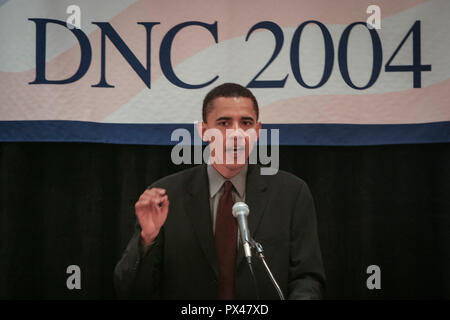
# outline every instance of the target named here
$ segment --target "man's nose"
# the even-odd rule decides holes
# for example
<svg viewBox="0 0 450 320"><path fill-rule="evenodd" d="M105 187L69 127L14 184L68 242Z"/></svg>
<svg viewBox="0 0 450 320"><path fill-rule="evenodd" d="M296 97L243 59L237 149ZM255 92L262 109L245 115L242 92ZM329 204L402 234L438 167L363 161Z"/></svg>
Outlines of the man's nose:
<svg viewBox="0 0 450 320"><path fill-rule="evenodd" d="M227 136L227 143L231 145L240 145L245 143L245 135L243 130L242 129L238 127L239 128L234 128L231 130L230 130L228 135Z"/></svg>
<svg viewBox="0 0 450 320"><path fill-rule="evenodd" d="M231 129L232 132L231 133L237 136L238 135L243 135L244 133L244 131L239 122L234 122Z"/></svg>
<svg viewBox="0 0 450 320"><path fill-rule="evenodd" d="M245 135L245 131L238 125L240 124L234 124L232 128L227 130L227 134L228 138L239 139L244 137Z"/></svg>

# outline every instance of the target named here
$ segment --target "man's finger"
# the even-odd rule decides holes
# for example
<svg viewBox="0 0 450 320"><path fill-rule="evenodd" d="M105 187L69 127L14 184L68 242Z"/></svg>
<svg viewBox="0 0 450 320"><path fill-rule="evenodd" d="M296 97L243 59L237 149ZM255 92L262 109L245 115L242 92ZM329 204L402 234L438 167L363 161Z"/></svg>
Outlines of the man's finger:
<svg viewBox="0 0 450 320"><path fill-rule="evenodd" d="M158 206L161 207L163 207L164 203L168 200L168 196L166 195L162 197L159 199L159 201Z"/></svg>
<svg viewBox="0 0 450 320"><path fill-rule="evenodd" d="M153 187L155 188L148 189L146 190L150 190L153 191L151 190L157 191L155 192L161 195L164 195L166 192L166 190L162 188Z"/></svg>
<svg viewBox="0 0 450 320"><path fill-rule="evenodd" d="M155 188L151 188L153 189L147 189L142 193L140 197L143 198L145 198L150 197L150 198L162 196L166 193L165 189Z"/></svg>
<svg viewBox="0 0 450 320"><path fill-rule="evenodd" d="M162 208L164 209L168 208L168 207L170 203L168 199L162 203Z"/></svg>

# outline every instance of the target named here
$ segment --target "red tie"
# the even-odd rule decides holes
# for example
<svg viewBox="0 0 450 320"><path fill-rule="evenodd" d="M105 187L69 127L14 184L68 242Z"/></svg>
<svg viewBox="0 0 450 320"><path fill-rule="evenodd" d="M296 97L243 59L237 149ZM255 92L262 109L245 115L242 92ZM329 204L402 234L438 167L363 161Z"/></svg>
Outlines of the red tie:
<svg viewBox="0 0 450 320"><path fill-rule="evenodd" d="M232 183L229 181L225 181L223 194L220 199L218 207L215 230L215 242L219 268L219 298L223 300L229 300L234 298L234 275L236 258L237 244L237 229L238 229L236 220L232 215L232 208L233 204L232 197Z"/></svg>

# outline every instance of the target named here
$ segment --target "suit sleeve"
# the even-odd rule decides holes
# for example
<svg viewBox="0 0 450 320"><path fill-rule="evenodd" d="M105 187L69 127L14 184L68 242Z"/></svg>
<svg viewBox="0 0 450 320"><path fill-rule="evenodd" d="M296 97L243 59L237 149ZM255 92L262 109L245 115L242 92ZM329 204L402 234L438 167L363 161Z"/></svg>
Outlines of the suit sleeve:
<svg viewBox="0 0 450 320"><path fill-rule="evenodd" d="M141 230L138 222L136 224L135 231L129 243L120 260L115 267L114 276L114 285L119 299L159 299L161 295L160 288L161 270L164 238L163 233L163 227L154 242L149 249L143 252L140 247L140 236Z"/></svg>
<svg viewBox="0 0 450 320"><path fill-rule="evenodd" d="M307 184L303 182L297 196L291 224L290 261L289 273L288 294L288 299L322 299L323 293L325 282L325 277L320 248L317 230L316 216L313 198Z"/></svg>

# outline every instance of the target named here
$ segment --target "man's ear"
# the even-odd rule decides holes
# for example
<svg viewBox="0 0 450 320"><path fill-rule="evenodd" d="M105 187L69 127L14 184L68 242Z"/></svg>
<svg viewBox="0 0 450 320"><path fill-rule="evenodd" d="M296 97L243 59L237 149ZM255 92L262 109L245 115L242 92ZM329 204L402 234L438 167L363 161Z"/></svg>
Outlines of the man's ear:
<svg viewBox="0 0 450 320"><path fill-rule="evenodd" d="M197 125L197 129L198 133L200 136L202 140L202 141L207 142L209 141L207 137L204 137L205 133L207 129L207 124L205 122L201 121L197 121L196 123Z"/></svg>
<svg viewBox="0 0 450 320"><path fill-rule="evenodd" d="M260 132L262 127L262 123L259 121L258 120L256 127L257 138L259 141L260 136Z"/></svg>

